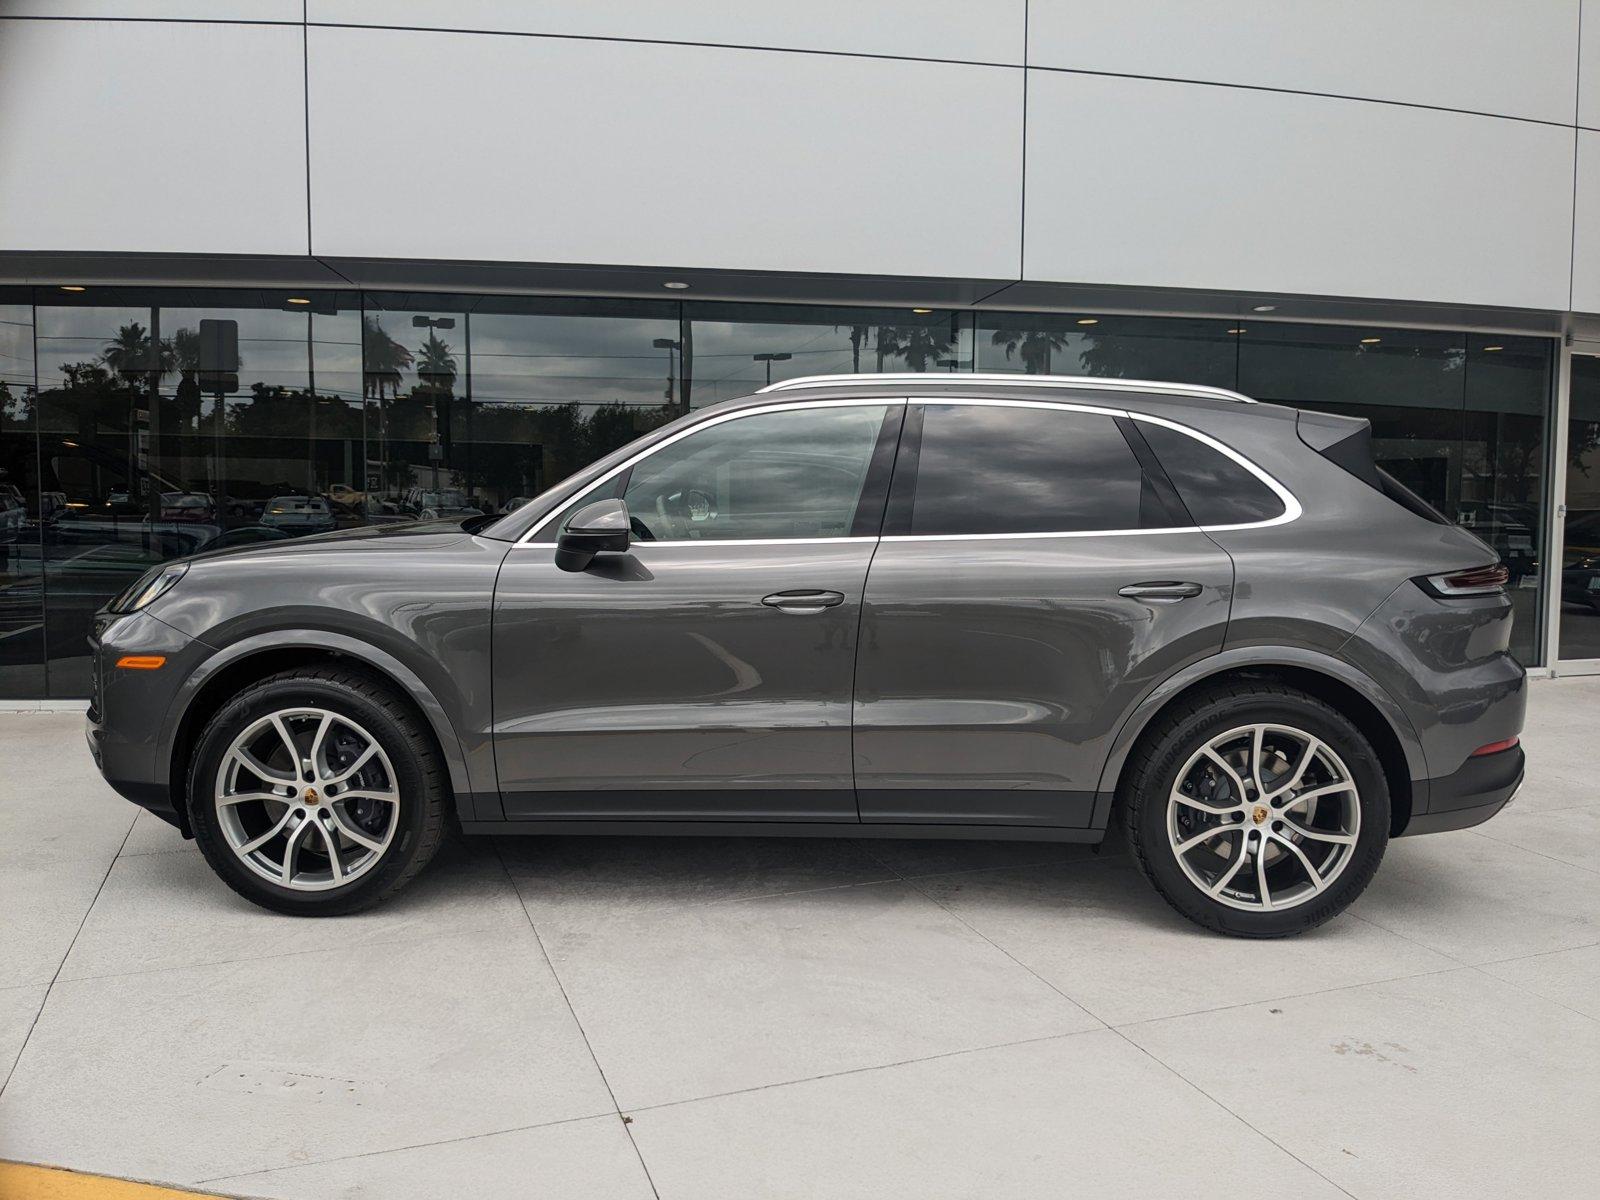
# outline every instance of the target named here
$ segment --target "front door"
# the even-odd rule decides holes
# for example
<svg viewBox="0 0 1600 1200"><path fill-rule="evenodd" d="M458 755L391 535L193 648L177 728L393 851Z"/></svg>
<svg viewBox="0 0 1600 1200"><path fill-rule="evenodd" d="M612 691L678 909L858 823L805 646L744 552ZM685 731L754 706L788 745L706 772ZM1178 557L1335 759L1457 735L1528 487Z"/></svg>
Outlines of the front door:
<svg viewBox="0 0 1600 1200"><path fill-rule="evenodd" d="M1166 478L1124 417L1106 410L1042 402L926 402L908 410L881 544L868 579L857 672L854 743L862 822L1089 826L1110 739L1134 699L1178 667L1221 649L1234 577L1230 557L1189 521Z"/></svg>
<svg viewBox="0 0 1600 1200"><path fill-rule="evenodd" d="M602 481L508 555L497 585L493 637L495 750L506 816L524 819L857 821L850 748L851 689L863 590L881 519L902 403L825 401L764 407L722 415L662 443ZM627 554L599 555L585 572L565 572L554 565L554 538L561 522L586 502L620 495L632 515L633 546Z"/></svg>

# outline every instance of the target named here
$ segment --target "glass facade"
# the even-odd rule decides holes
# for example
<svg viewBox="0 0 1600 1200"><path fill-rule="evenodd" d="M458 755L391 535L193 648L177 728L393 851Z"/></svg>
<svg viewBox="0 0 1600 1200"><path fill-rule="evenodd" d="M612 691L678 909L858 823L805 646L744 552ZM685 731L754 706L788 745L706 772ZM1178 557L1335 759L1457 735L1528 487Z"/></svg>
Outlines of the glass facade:
<svg viewBox="0 0 1600 1200"><path fill-rule="evenodd" d="M85 638L93 611L155 562L200 550L422 516L508 511L602 454L684 412L799 375L891 371L1046 372L1176 380L1236 388L1257 398L1370 418L1381 463L1446 514L1490 541L1511 568L1519 614L1514 646L1525 662L1536 662L1545 462L1556 356L1554 340L1449 332L1192 318L368 292L43 287L0 290L0 697L82 698L89 690ZM1600 514L1600 457L1600 373L1589 359L1587 392L1575 376L1564 591L1563 655L1600 656L1584 571L1600 572L1600 539L1579 536Z"/></svg>
<svg viewBox="0 0 1600 1200"><path fill-rule="evenodd" d="M1600 659L1600 358L1575 354L1571 361L1571 395L1569 415L1560 593L1559 658L1564 659Z"/></svg>

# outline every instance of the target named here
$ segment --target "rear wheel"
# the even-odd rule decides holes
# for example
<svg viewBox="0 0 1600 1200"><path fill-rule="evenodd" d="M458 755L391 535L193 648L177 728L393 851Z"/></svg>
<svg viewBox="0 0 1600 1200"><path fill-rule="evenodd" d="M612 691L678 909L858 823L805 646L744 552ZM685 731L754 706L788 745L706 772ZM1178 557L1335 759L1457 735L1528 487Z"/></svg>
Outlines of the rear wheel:
<svg viewBox="0 0 1600 1200"><path fill-rule="evenodd" d="M1241 936L1272 937L1308 930L1344 910L1367 886L1381 861L1388 840L1389 800L1388 784L1372 747L1355 725L1330 705L1297 690L1268 683L1221 688L1185 701L1146 735L1130 761L1122 793L1130 848L1144 873L1174 909L1206 928Z"/></svg>
<svg viewBox="0 0 1600 1200"><path fill-rule="evenodd" d="M302 915L336 915L366 908L398 890L424 867L436 851L443 831L446 793L445 773L429 733L414 713L381 682L357 670L328 668L285 672L246 688L211 719L200 739L192 760L188 794L192 827L209 865L237 892L265 908Z"/></svg>

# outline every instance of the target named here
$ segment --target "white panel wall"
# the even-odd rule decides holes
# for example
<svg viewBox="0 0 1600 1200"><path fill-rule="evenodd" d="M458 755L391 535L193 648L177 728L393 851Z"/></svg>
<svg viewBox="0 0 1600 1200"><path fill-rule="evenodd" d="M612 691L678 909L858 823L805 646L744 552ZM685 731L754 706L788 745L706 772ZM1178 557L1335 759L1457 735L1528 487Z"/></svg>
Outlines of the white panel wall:
<svg viewBox="0 0 1600 1200"><path fill-rule="evenodd" d="M314 249L326 255L681 265L721 268L991 277L1016 275L1021 201L1021 71L1008 68L651 44L313 27L310 35L311 161Z"/></svg>
<svg viewBox="0 0 1600 1200"><path fill-rule="evenodd" d="M1583 17L1580 47L1580 73L1577 123L1582 126L1600 129L1600 0L1583 0Z"/></svg>
<svg viewBox="0 0 1600 1200"><path fill-rule="evenodd" d="M303 19L303 0L0 0L0 16L95 18L272 21L299 24Z"/></svg>
<svg viewBox="0 0 1600 1200"><path fill-rule="evenodd" d="M1600 313L1600 132L1579 130L1575 196L1576 206L1573 245L1573 262L1571 308L1577 312Z"/></svg>
<svg viewBox="0 0 1600 1200"><path fill-rule="evenodd" d="M1566 123L1573 122L1579 0L1228 0L1224 4L1194 0L1031 0L1028 30L1030 66L1045 66L1289 89L1438 106Z"/></svg>
<svg viewBox="0 0 1600 1200"><path fill-rule="evenodd" d="M1571 215L1572 130L1559 127L1416 108L1198 85L1038 72L1029 81L1025 276L1029 278L1431 300L1545 308L1565 308Z"/></svg>
<svg viewBox="0 0 1600 1200"><path fill-rule="evenodd" d="M77 21L0 21L0 249L25 250L304 254L307 242L305 177L302 30L296 26Z"/></svg>
<svg viewBox="0 0 1600 1200"><path fill-rule="evenodd" d="M308 0L309 21L571 35L814 50L1021 64L1024 44L1025 0L581 0Z"/></svg>

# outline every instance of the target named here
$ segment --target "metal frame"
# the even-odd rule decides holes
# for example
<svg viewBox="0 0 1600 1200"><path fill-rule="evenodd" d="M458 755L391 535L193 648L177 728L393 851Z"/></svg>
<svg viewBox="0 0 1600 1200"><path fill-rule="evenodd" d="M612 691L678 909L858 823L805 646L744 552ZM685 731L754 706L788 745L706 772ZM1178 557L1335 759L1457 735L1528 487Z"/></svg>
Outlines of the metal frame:
<svg viewBox="0 0 1600 1200"><path fill-rule="evenodd" d="M1600 343L1584 342L1576 351L1569 339L1563 339L1559 349L1556 392L1551 433L1550 489L1547 504L1546 568L1543 581L1545 608L1544 668L1551 677L1594 675L1600 674L1600 658L1564 659L1560 656L1561 598L1561 569L1564 555L1569 437L1571 410L1571 360L1576 355L1600 357Z"/></svg>
<svg viewBox="0 0 1600 1200"><path fill-rule="evenodd" d="M760 389L757 394L815 388L887 384L920 386L933 385L1039 387L1170 395L1251 404L1258 402L1237 392L1217 387L1166 382L1080 376L1032 375L957 372L952 373L914 373L848 374L798 377L770 384Z"/></svg>

